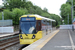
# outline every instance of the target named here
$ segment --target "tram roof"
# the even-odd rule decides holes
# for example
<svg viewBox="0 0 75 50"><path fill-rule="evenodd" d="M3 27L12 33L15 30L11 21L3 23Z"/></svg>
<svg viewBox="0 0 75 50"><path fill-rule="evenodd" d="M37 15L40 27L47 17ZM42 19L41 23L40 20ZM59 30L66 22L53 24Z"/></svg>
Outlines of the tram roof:
<svg viewBox="0 0 75 50"><path fill-rule="evenodd" d="M36 17L41 18L44 20L55 21L55 20L44 17L39 15L35 15Z"/></svg>
<svg viewBox="0 0 75 50"><path fill-rule="evenodd" d="M54 21L55 23L55 20L48 18L35 14L31 14L28 16L34 16L38 18L42 18L40 19L45 20ZM22 15L24 16L20 16L23 17L28 15Z"/></svg>

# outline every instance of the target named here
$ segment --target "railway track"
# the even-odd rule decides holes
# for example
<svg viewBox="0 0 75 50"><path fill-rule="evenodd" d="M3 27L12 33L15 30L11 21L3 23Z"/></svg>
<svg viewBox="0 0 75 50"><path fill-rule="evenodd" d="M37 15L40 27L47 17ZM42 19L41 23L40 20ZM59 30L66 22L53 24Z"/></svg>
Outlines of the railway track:
<svg viewBox="0 0 75 50"><path fill-rule="evenodd" d="M9 47L14 45L15 43L15 45L18 44L19 44L19 35L15 35L13 36L9 36L1 38L0 39L0 50L4 50Z"/></svg>
<svg viewBox="0 0 75 50"><path fill-rule="evenodd" d="M14 35L7 36L3 37L0 37L0 50L23 50L21 49L25 47L29 45L20 45L19 40L19 35L17 34Z"/></svg>

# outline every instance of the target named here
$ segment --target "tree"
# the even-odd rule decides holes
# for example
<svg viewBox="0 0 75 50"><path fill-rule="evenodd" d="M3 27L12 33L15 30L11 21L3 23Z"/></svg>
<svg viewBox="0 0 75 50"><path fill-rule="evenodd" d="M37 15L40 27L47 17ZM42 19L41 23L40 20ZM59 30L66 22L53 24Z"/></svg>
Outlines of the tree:
<svg viewBox="0 0 75 50"><path fill-rule="evenodd" d="M55 21L56 25L60 25L61 24L61 20L60 16L59 16L55 14L50 14L50 18L55 20L56 22Z"/></svg>
<svg viewBox="0 0 75 50"><path fill-rule="evenodd" d="M45 7L43 10L43 11L48 12L48 9Z"/></svg>
<svg viewBox="0 0 75 50"><path fill-rule="evenodd" d="M4 9L3 13L4 11L4 17L5 21L7 19L12 19L13 17L12 16L12 12L10 10L6 9Z"/></svg>
<svg viewBox="0 0 75 50"><path fill-rule="evenodd" d="M22 10L17 8L14 8L12 11L13 15L12 13L13 20L13 24L16 25L20 24L19 23L19 17L22 17L20 16L25 14L26 13Z"/></svg>
<svg viewBox="0 0 75 50"><path fill-rule="evenodd" d="M60 14L64 20L65 24L68 24L67 19L68 13L69 15L69 21L71 21L71 5L69 4L62 4L61 9L60 7L61 13ZM71 25L71 22L70 23Z"/></svg>
<svg viewBox="0 0 75 50"><path fill-rule="evenodd" d="M43 12L41 15L46 17L49 18L51 16L47 13Z"/></svg>
<svg viewBox="0 0 75 50"><path fill-rule="evenodd" d="M41 15L43 11L40 7L36 6L34 6L35 12L36 14Z"/></svg>
<svg viewBox="0 0 75 50"><path fill-rule="evenodd" d="M32 7L29 8L29 13L31 14L35 14L35 9Z"/></svg>
<svg viewBox="0 0 75 50"><path fill-rule="evenodd" d="M6 16L5 19L12 19L13 20L13 24L16 25L20 24L19 23L19 17L26 14L36 14L49 18L53 19L57 21L58 25L60 24L60 20L59 16L52 14L49 13L47 8L44 8L43 10L38 6L33 5L33 3L29 1L23 0L11 0L9 1L5 0L8 2L4 4L4 8L5 6L6 8L4 11L4 15ZM50 16L51 16L51 17L50 18ZM57 19L56 20L56 18L57 18ZM59 21L58 22L58 20L59 20Z"/></svg>
<svg viewBox="0 0 75 50"><path fill-rule="evenodd" d="M25 8L28 10L30 10L31 6L33 9L33 4L29 1L27 2L26 3Z"/></svg>
<svg viewBox="0 0 75 50"><path fill-rule="evenodd" d="M0 20L2 20L2 13L0 11Z"/></svg>
<svg viewBox="0 0 75 50"><path fill-rule="evenodd" d="M12 10L14 8L22 8L20 7L25 8L26 2L25 0L21 1L23 0L9 0L11 1L7 1L7 3L4 3L4 7L6 7L8 9Z"/></svg>

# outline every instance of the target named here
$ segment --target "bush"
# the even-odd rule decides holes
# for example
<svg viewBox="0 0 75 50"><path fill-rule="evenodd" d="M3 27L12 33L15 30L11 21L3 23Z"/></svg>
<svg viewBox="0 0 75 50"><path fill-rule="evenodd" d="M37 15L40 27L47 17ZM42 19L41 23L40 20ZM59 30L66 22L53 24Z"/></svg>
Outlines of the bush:
<svg viewBox="0 0 75 50"><path fill-rule="evenodd" d="M29 12L27 10L22 8L18 9L19 8L15 8L12 10L13 16L12 14L13 19L13 23L14 25L18 25L19 23L19 17L23 16L21 15L26 15L24 14Z"/></svg>
<svg viewBox="0 0 75 50"><path fill-rule="evenodd" d="M0 20L2 20L2 13L0 11Z"/></svg>
<svg viewBox="0 0 75 50"><path fill-rule="evenodd" d="M4 12L4 17L5 21L7 19L12 19L12 12L10 10L6 9L2 12Z"/></svg>
<svg viewBox="0 0 75 50"><path fill-rule="evenodd" d="M60 25L57 25L56 28L59 28Z"/></svg>

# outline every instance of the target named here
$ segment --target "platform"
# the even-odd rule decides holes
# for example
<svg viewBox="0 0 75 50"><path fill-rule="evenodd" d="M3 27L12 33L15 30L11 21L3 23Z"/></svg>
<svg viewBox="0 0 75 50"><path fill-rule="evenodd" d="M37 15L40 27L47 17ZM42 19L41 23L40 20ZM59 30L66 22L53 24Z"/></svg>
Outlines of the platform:
<svg viewBox="0 0 75 50"><path fill-rule="evenodd" d="M0 37L10 36L11 35L18 34L19 32L20 31L16 31L12 33L0 33Z"/></svg>
<svg viewBox="0 0 75 50"><path fill-rule="evenodd" d="M28 46L22 49L23 50L74 50L75 48L74 44L75 46L75 31L69 30L57 30L53 32L39 40Z"/></svg>

